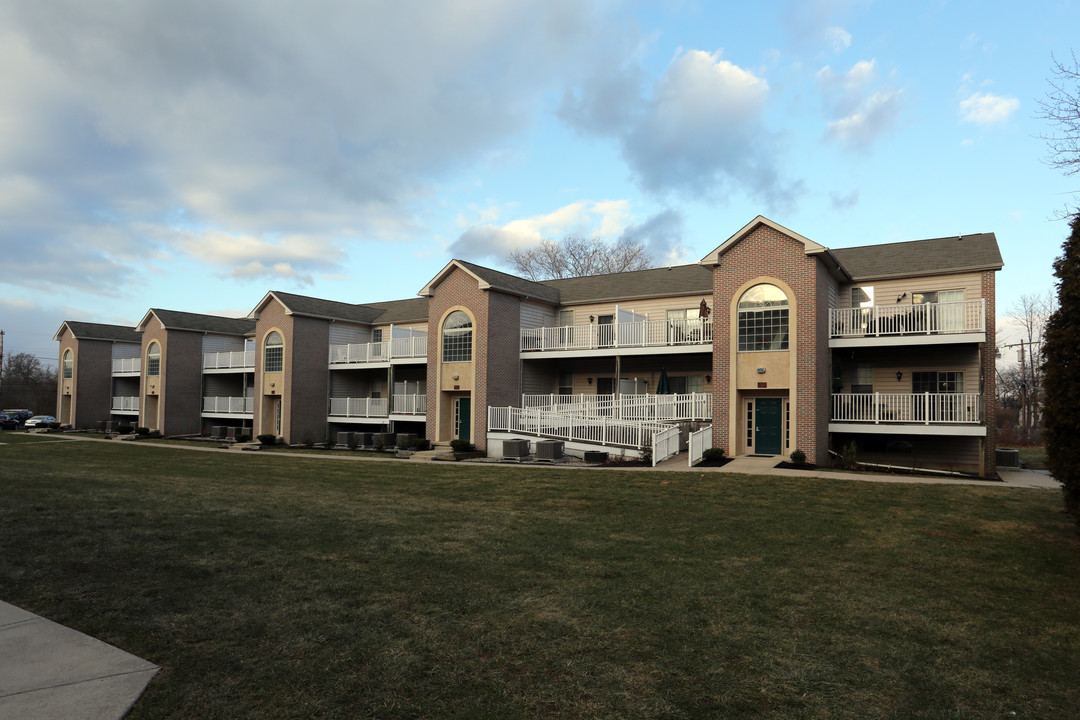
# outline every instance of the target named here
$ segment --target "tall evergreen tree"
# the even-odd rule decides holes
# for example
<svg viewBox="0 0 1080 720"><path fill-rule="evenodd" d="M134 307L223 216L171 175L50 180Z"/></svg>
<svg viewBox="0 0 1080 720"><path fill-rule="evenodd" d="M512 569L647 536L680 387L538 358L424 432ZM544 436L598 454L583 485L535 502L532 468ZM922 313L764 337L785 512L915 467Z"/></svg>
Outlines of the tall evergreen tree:
<svg viewBox="0 0 1080 720"><path fill-rule="evenodd" d="M1048 464L1052 475L1062 484L1066 510L1080 523L1080 212L1076 212L1070 222L1072 233L1063 245L1063 254L1054 262L1054 273L1057 279L1058 308L1050 317L1045 330L1043 378L1045 393L1044 415Z"/></svg>

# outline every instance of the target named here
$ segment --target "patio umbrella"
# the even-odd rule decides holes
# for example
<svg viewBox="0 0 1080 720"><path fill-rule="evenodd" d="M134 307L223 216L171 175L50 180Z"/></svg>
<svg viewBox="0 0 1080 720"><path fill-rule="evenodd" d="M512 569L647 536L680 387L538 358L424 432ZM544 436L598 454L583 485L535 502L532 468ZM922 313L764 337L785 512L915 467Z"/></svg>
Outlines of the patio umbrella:
<svg viewBox="0 0 1080 720"><path fill-rule="evenodd" d="M669 380L665 369L662 369L657 383L656 392L657 395L666 394L670 394L672 393Z"/></svg>

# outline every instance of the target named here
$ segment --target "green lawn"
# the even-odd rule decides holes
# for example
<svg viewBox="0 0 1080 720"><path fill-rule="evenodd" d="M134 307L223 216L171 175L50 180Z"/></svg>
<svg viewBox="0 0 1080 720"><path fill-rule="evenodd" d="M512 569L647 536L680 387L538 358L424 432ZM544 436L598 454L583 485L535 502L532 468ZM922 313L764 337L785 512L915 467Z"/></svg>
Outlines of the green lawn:
<svg viewBox="0 0 1080 720"><path fill-rule="evenodd" d="M980 486L929 486L689 473L541 470L442 463L358 462L223 451L206 452L4 433L0 443L0 598L97 637L163 666L130 718L1066 718L1080 715L1080 546L1075 528L1062 513L1059 492Z"/></svg>

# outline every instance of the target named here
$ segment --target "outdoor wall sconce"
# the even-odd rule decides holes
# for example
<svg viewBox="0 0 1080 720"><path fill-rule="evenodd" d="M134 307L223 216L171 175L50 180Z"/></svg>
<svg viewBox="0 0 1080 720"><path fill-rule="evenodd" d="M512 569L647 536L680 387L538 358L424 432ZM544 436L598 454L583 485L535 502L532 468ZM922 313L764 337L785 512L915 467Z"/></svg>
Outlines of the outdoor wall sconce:
<svg viewBox="0 0 1080 720"><path fill-rule="evenodd" d="M756 370L758 374L765 374L766 372L766 368L762 367L760 367Z"/></svg>
<svg viewBox="0 0 1080 720"><path fill-rule="evenodd" d="M594 322L595 318L594 314L589 316L590 323Z"/></svg>
<svg viewBox="0 0 1080 720"><path fill-rule="evenodd" d="M705 382L707 383L711 383L711 375L708 375L708 373L705 377Z"/></svg>
<svg viewBox="0 0 1080 720"><path fill-rule="evenodd" d="M270 385L271 387L275 387L276 385L276 383L275 382L271 382Z"/></svg>
<svg viewBox="0 0 1080 720"><path fill-rule="evenodd" d="M455 381L459 380L459 375L453 375L451 379Z"/></svg>
<svg viewBox="0 0 1080 720"><path fill-rule="evenodd" d="M899 296L898 297L896 301L898 303L900 303L905 297L906 299L907 293L905 292Z"/></svg>
<svg viewBox="0 0 1080 720"><path fill-rule="evenodd" d="M896 374L897 381L899 381L902 379L902 375L903 375L902 371L897 371Z"/></svg>
<svg viewBox="0 0 1080 720"><path fill-rule="evenodd" d="M587 380L587 382L590 386L593 382L593 378L592 377L588 377Z"/></svg>

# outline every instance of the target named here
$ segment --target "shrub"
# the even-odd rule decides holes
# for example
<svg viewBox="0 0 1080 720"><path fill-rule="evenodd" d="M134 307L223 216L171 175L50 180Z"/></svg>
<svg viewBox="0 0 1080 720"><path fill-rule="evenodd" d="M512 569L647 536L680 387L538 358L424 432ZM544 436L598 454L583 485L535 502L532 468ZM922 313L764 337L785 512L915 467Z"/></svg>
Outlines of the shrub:
<svg viewBox="0 0 1080 720"><path fill-rule="evenodd" d="M722 448L710 448L703 451L702 459L706 461L714 461L723 460L727 452Z"/></svg>
<svg viewBox="0 0 1080 720"><path fill-rule="evenodd" d="M116 430L117 434L121 434L123 435L130 434L134 429L132 425L125 423L117 426Z"/></svg>
<svg viewBox="0 0 1080 720"><path fill-rule="evenodd" d="M347 446L349 450L354 451L358 449L359 445L359 437L357 433L353 433L351 436Z"/></svg>
<svg viewBox="0 0 1080 720"><path fill-rule="evenodd" d="M314 448L314 440L310 434L306 434L303 439L301 444L303 448L308 449Z"/></svg>
<svg viewBox="0 0 1080 720"><path fill-rule="evenodd" d="M148 435L150 431L148 427L135 427L136 434L142 436Z"/></svg>
<svg viewBox="0 0 1080 720"><path fill-rule="evenodd" d="M805 452L799 449L796 449L789 455L791 462L797 465L804 465L806 462L806 456Z"/></svg>
<svg viewBox="0 0 1080 720"><path fill-rule="evenodd" d="M652 449L651 445L641 448L640 453L640 459L643 464L651 466L653 457L652 453Z"/></svg>
<svg viewBox="0 0 1080 720"><path fill-rule="evenodd" d="M57 422L48 423L46 426L50 429L52 429L57 430L61 428L61 423L57 421Z"/></svg>
<svg viewBox="0 0 1080 720"><path fill-rule="evenodd" d="M264 445L272 445L276 444L277 440L276 435L272 434L259 434L257 437L258 441Z"/></svg>
<svg viewBox="0 0 1080 720"><path fill-rule="evenodd" d="M843 447L840 460L842 467L849 469L856 469L858 465L857 455L858 449L855 442L851 441Z"/></svg>
<svg viewBox="0 0 1080 720"><path fill-rule="evenodd" d="M235 437L235 442L240 443L245 443L250 442L251 438L250 434L237 434Z"/></svg>
<svg viewBox="0 0 1080 720"><path fill-rule="evenodd" d="M472 452L476 449L473 444L467 440L461 439L455 439L450 441L450 445L454 452Z"/></svg>
<svg viewBox="0 0 1080 720"><path fill-rule="evenodd" d="M410 442L410 449L421 451L425 451L431 449L431 441L426 438L416 438Z"/></svg>
<svg viewBox="0 0 1080 720"><path fill-rule="evenodd" d="M377 435L373 442L373 448L375 452L383 452L385 446L382 439L381 435Z"/></svg>

